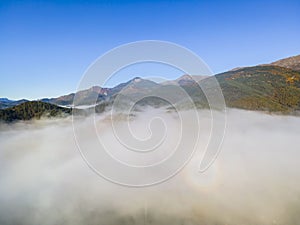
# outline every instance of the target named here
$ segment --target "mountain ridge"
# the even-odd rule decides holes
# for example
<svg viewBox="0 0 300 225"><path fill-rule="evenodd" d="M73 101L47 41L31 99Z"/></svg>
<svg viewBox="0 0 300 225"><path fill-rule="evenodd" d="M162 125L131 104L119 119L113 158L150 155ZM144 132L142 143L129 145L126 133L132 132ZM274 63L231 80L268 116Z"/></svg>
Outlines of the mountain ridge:
<svg viewBox="0 0 300 225"><path fill-rule="evenodd" d="M39 119L42 117L55 117L59 116L70 115L72 111L72 109L68 108L60 107L56 105L39 101L27 101L15 106L5 109L1 109L0 112L0 119L3 121L8 122L12 122L20 120L29 120L35 118L35 119Z"/></svg>
<svg viewBox="0 0 300 225"><path fill-rule="evenodd" d="M300 110L300 71L289 68L292 64L297 66L300 61L300 57L296 56L280 60L273 63L249 67L244 67L207 77L184 75L172 81L168 81L163 83L158 83L138 77L133 78L127 82L119 84L111 88L104 88L96 86L76 92L76 106L85 105L97 105L96 112L102 113L107 107L111 106L118 95L123 95L127 96L129 101L143 96L160 94L168 96L172 98L174 102L183 103L187 100L179 96L176 87L181 86L199 108L208 107L208 103L204 94L199 86L210 79L217 79L223 92L226 104L229 107L251 110L257 110L273 112L290 113ZM38 101L29 101L24 99L16 101L10 100L6 98L0 98L0 119L8 116L2 116L10 113L14 114L17 108L13 108L24 103L31 104L30 102L43 102L43 104L50 104L50 106L34 103L33 106L39 105L44 109L52 109L54 110L51 115L55 116L65 111L66 107L73 107L75 92L55 98L44 98ZM140 101L139 104L161 107L167 103L152 97L146 100ZM40 118L41 114L33 112L34 117ZM28 119L27 114L23 109L24 113L23 119ZM16 118L22 119L22 116L19 117L15 115ZM60 107L54 109L53 105ZM288 67L282 67L282 65L288 65Z"/></svg>
<svg viewBox="0 0 300 225"><path fill-rule="evenodd" d="M291 69L296 71L300 71L300 55L295 55L297 56L293 56L286 58L278 60L270 64L272 65L279 66Z"/></svg>

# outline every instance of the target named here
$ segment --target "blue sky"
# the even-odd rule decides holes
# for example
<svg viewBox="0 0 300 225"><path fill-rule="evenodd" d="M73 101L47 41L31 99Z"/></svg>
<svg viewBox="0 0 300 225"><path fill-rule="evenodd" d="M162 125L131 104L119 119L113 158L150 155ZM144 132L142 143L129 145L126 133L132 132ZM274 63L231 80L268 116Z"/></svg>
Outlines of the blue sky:
<svg viewBox="0 0 300 225"><path fill-rule="evenodd" d="M0 91L0 97L7 97L13 99L25 98L32 99L57 96L75 91L84 72L91 63L98 57L116 46L130 42L142 40L161 40L173 42L188 48L200 56L210 67L215 74L235 67L265 63L289 56L300 54L300 1L267 1L263 0L241 1L200 1L70 1L10 1L2 0L0 4L0 72L1 76ZM115 81L120 82L129 77L121 77ZM174 78L179 75L174 72Z"/></svg>

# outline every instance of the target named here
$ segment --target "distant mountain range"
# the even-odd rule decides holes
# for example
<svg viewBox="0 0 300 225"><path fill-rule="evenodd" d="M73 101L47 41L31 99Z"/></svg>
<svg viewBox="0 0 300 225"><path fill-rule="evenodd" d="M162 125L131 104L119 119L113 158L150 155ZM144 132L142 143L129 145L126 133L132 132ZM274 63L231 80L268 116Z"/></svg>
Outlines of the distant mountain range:
<svg viewBox="0 0 300 225"><path fill-rule="evenodd" d="M18 100L14 101L16 100L12 100L5 98L0 98L0 109L3 109L15 106L20 104L24 102L25 102L29 101L25 99Z"/></svg>
<svg viewBox="0 0 300 225"><path fill-rule="evenodd" d="M272 63L251 67L236 68L227 72L218 74L214 76L218 81L223 92L227 107L230 107L251 110L256 110L286 113L292 113L300 111L300 55L280 60ZM84 105L92 105L97 104L96 108L96 112L102 112L107 107L111 106L117 96L125 95L130 99L137 99L138 96L144 96L154 94L168 95L176 103L184 105L186 100L182 96L178 95L176 86L181 86L195 103L197 107L202 108L209 107L205 96L198 84L202 82L209 82L213 77L183 75L183 76L175 80L158 83L137 77L125 83L122 83L112 88L103 88L96 86L78 92L76 96L77 103ZM41 117L43 115L54 116L70 114L72 109L67 107L72 107L75 93L71 93L57 98L46 98L35 101L29 101L25 99L15 101L4 98L0 98L0 119L5 121L24 120ZM141 105L151 105L157 107L169 104L165 101L149 97L137 102Z"/></svg>

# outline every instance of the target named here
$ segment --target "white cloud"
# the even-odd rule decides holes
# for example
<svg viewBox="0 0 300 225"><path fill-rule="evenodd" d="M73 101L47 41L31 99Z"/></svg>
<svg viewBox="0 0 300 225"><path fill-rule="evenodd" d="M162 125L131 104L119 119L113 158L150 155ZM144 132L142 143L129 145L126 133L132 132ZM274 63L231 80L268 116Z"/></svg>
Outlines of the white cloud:
<svg viewBox="0 0 300 225"><path fill-rule="evenodd" d="M252 112L236 110L228 110L228 126L221 153L211 168L203 174L197 172L199 161L198 154L194 157L184 170L172 179L156 186L144 188L128 188L113 184L103 179L90 170L81 157L75 145L72 126L69 118L61 120L44 120L0 126L0 224L101 224L106 225L115 224L198 224L246 224L296 224L300 218L300 178L299 149L300 117L275 116ZM133 128L142 136L145 123L137 116ZM93 144L92 136L87 129L85 139L87 143ZM108 139L114 135L108 129L100 133ZM162 116L168 122L173 121L170 114ZM107 123L101 116L101 126ZM205 124L202 133L205 139ZM207 118L202 116L203 123ZM173 129L175 135L177 129ZM117 146L116 142L111 145Z"/></svg>

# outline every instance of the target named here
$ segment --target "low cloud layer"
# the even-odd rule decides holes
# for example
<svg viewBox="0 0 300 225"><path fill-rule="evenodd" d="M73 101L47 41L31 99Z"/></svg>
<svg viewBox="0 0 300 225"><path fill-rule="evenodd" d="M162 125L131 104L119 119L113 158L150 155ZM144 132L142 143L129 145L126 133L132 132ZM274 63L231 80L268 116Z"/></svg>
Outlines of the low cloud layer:
<svg viewBox="0 0 300 225"><path fill-rule="evenodd" d="M238 110L229 110L226 133L221 152L213 165L203 173L198 173L201 151L204 143L200 143L196 154L183 170L174 177L161 184L143 188L130 188L114 184L105 180L94 173L83 160L75 144L71 119L49 120L42 120L10 125L0 124L0 224L26 225L45 224L62 224L139 225L145 224L174 225L207 225L218 224L222 225L255 224L265 225L274 224L290 225L300 223L300 179L299 148L300 117L277 116ZM109 129L104 129L108 126L107 118L100 117L95 119L101 136L115 148L119 146L110 139L115 134ZM144 138L149 130L145 129L145 115L134 117L133 129ZM209 120L205 112L200 112L202 124L200 142L209 136L206 129ZM85 135L83 139L86 145L93 145L94 140L83 120L81 125ZM159 116L164 119L168 127L177 118L171 113L163 113ZM177 137L176 123L168 135ZM153 124L152 132L159 131L161 126ZM115 151L122 151L121 147Z"/></svg>

